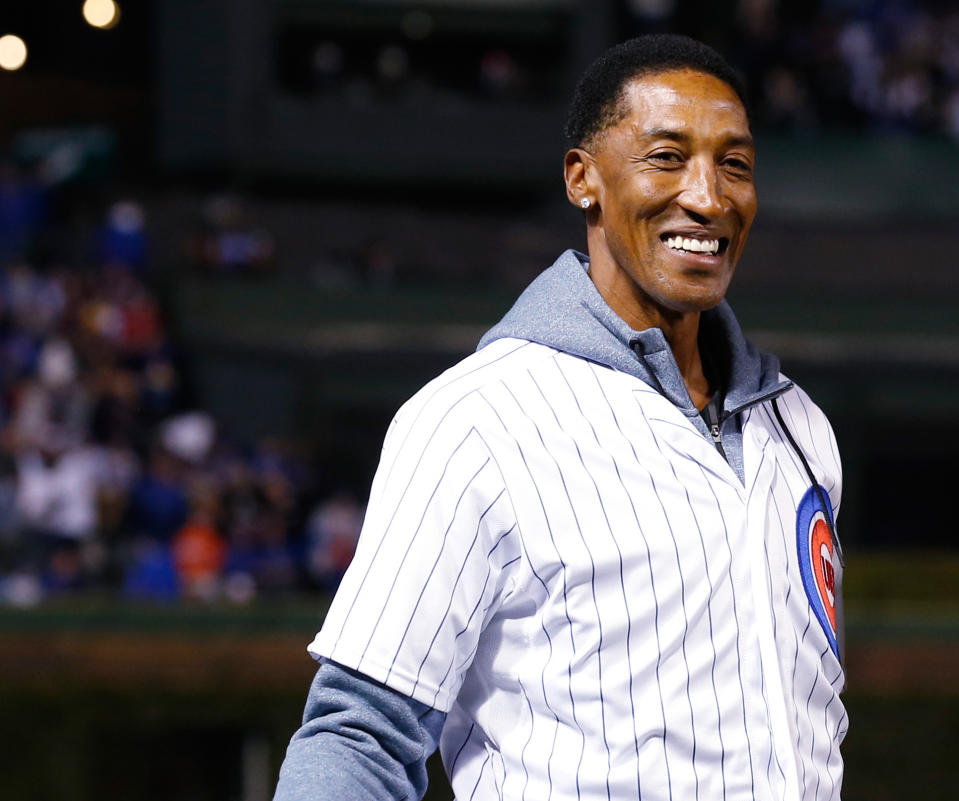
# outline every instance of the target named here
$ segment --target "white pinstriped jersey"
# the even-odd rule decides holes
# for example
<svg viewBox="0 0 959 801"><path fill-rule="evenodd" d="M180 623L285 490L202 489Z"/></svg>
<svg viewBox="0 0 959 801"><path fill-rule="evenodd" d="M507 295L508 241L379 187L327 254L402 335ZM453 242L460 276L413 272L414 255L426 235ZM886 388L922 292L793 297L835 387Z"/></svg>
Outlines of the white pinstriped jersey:
<svg viewBox="0 0 959 801"><path fill-rule="evenodd" d="M797 508L810 487L808 477L765 402L742 413L745 484L678 408L638 378L535 343L501 338L428 384L400 410L387 436L358 552L310 652L349 666L425 704L449 712L440 747L457 799L704 801L823 801L839 799L842 769L839 747L848 721L841 701L844 673L804 589L796 533ZM778 400L787 424L838 511L841 465L826 417L797 387Z"/></svg>

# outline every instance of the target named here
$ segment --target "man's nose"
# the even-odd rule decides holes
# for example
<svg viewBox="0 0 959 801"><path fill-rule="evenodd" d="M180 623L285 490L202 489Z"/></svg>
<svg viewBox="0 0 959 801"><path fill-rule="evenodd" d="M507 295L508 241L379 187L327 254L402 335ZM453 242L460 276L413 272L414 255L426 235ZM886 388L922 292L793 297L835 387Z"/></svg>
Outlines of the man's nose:
<svg viewBox="0 0 959 801"><path fill-rule="evenodd" d="M684 178L684 187L679 199L680 205L688 211L696 215L710 219L714 219L722 214L724 206L719 181L719 174L712 163L707 164L704 160L696 160L689 163Z"/></svg>

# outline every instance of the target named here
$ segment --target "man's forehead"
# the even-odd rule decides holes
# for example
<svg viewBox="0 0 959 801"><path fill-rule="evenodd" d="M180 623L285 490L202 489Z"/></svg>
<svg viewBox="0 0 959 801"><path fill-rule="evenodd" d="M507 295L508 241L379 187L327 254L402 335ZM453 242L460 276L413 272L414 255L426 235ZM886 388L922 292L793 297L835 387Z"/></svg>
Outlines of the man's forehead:
<svg viewBox="0 0 959 801"><path fill-rule="evenodd" d="M731 109L740 110L745 116L745 108L742 100L733 88L723 80L709 73L686 68L639 75L631 79L624 85L623 92L624 98L634 102L640 101L645 98L663 103L675 102L688 103L728 104Z"/></svg>
<svg viewBox="0 0 959 801"><path fill-rule="evenodd" d="M730 134L748 135L749 125L745 108L740 98L728 84L710 74L684 70L637 77L625 86L624 97L628 109L622 121L640 135L644 130L672 131L690 134L695 133L707 119L711 124L730 129Z"/></svg>
<svg viewBox="0 0 959 801"><path fill-rule="evenodd" d="M730 139L750 146L754 144L748 125L738 123L733 118L728 125L713 125L705 132L699 120L686 117L669 114L640 119L634 118L625 121L632 135L638 138L661 138L677 140L685 140L694 138L708 132L713 138Z"/></svg>

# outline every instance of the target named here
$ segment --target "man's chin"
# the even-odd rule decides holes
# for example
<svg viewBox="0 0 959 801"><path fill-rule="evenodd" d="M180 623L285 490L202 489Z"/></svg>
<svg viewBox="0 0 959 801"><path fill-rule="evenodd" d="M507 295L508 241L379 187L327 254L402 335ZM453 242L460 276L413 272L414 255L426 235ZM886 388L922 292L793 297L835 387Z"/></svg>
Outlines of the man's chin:
<svg viewBox="0 0 959 801"><path fill-rule="evenodd" d="M668 305L675 311L684 314L702 312L715 308L721 303L726 293L726 286L712 288L696 287L692 290L683 294L677 298L673 298L673 302Z"/></svg>

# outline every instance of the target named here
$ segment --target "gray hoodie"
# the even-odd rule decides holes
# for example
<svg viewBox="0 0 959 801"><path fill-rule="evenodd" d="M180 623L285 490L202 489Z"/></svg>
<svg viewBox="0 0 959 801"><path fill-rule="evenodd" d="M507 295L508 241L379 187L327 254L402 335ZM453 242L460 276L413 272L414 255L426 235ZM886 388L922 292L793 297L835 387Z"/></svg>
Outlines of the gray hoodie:
<svg viewBox="0 0 959 801"><path fill-rule="evenodd" d="M481 338L479 349L495 340L510 337L532 341L634 375L669 399L705 437L712 439L707 425L693 404L661 328L633 331L606 303L588 276L588 257L568 249L523 292L509 312ZM791 384L780 379L778 358L757 350L745 337L728 303L724 300L716 308L702 313L699 340L704 362L712 366L722 400L720 423L723 449L730 464L743 481L741 423L738 413L751 405L791 388Z"/></svg>

